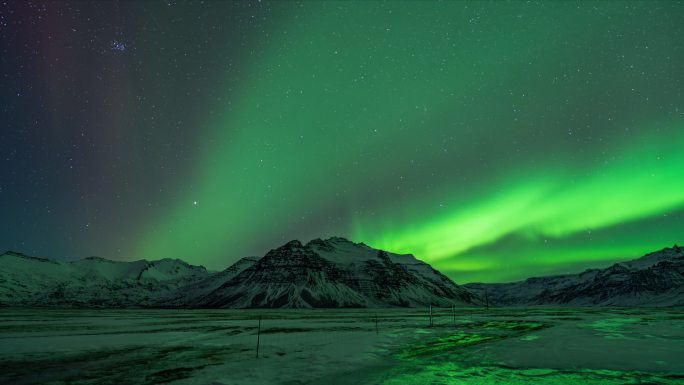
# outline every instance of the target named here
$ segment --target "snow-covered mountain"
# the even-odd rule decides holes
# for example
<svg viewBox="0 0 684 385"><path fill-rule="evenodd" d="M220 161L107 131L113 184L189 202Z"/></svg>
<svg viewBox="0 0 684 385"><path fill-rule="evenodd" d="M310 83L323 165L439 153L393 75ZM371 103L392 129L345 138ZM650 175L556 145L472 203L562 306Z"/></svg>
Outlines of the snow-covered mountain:
<svg viewBox="0 0 684 385"><path fill-rule="evenodd" d="M578 274L572 274L530 278L524 281L508 283L494 284L474 283L463 285L483 298L487 297L490 304L504 306L555 305L586 306L598 305L607 306L684 306L684 249L676 245L646 255L638 259L616 264L604 269L590 269Z"/></svg>
<svg viewBox="0 0 684 385"><path fill-rule="evenodd" d="M202 307L343 307L434 306L471 305L479 303L478 298L423 262L410 255L394 254L372 248L360 243L354 243L343 238L335 237L325 240L316 239L304 245L297 241L292 241L279 248L273 250L210 293L199 302Z"/></svg>
<svg viewBox="0 0 684 385"><path fill-rule="evenodd" d="M94 307L117 307L162 306L160 300L171 296L180 289L203 279L210 275L204 267L190 265L178 259L165 259L154 261L141 260L130 262L120 262L94 257L71 262L62 262L51 259L31 257L20 253L8 251L0 256L0 304L8 306L71 306Z"/></svg>
<svg viewBox="0 0 684 385"><path fill-rule="evenodd" d="M0 305L11 306L142 307L362 307L471 305L480 303L478 298L426 264L409 255L392 254L340 238L331 238L327 240L316 239L303 246L299 241L292 241L260 258L254 257L243 258L222 272L208 272L204 267L190 265L180 260L165 259L154 261L117 262L94 257L72 262L63 262L10 252L0 255Z"/></svg>
<svg viewBox="0 0 684 385"><path fill-rule="evenodd" d="M257 257L246 257L239 260L221 272L216 273L212 273L197 281L191 283L161 299L162 304L159 306L172 307L197 307L201 300L210 293L214 291L247 268L251 266L260 259Z"/></svg>

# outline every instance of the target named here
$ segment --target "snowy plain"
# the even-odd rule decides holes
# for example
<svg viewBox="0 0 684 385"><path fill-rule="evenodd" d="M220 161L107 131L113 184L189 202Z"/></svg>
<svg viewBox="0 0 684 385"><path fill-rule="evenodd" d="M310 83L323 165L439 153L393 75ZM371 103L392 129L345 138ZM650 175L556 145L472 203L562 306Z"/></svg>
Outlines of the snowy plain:
<svg viewBox="0 0 684 385"><path fill-rule="evenodd" d="M684 384L684 309L583 308L579 309L523 308L470 309L434 309L431 328L428 309L226 310L164 310L142 309L110 310L81 310L0 308L0 384L303 384L531 384ZM259 341L259 355L257 359L257 337Z"/></svg>

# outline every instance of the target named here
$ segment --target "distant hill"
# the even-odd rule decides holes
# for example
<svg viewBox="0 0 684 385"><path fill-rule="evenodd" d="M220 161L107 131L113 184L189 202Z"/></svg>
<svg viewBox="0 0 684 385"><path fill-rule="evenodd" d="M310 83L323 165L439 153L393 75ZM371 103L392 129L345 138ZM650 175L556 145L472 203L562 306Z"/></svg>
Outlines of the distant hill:
<svg viewBox="0 0 684 385"><path fill-rule="evenodd" d="M130 307L159 306L161 299L171 296L179 290L210 275L205 268L191 265L177 259L165 259L154 261L141 260L132 262L121 262L92 257L72 262L62 262L50 259L31 257L20 253L8 251L0 256L0 304L8 306Z"/></svg>
<svg viewBox="0 0 684 385"><path fill-rule="evenodd" d="M463 286L484 298L486 296L490 304L504 306L554 305L581 306L684 306L684 249L676 245L646 255L638 259L615 264L605 269L590 269L578 274L571 274L530 278L520 282L492 284L472 283Z"/></svg>
<svg viewBox="0 0 684 385"><path fill-rule="evenodd" d="M479 299L427 264L410 255L393 254L336 237L325 240L316 239L303 246L299 241L292 241L269 252L262 258L253 257L243 258L222 272L209 272L204 267L190 265L179 259L165 259L154 261L121 262L92 257L72 262L62 262L50 259L32 257L10 251L0 255L0 306L100 307L247 308L251 307L288 308L321 307L466 306L480 304Z"/></svg>

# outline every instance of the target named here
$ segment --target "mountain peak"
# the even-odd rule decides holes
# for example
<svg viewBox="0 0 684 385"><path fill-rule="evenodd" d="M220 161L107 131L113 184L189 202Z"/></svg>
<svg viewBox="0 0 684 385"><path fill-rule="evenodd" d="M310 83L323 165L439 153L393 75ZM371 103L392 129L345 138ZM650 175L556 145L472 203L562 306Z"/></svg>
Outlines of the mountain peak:
<svg viewBox="0 0 684 385"><path fill-rule="evenodd" d="M332 236L326 240L327 242L344 243L355 243L343 237L336 236Z"/></svg>
<svg viewBox="0 0 684 385"><path fill-rule="evenodd" d="M282 246L280 247L291 248L299 248L303 247L302 243L298 240L295 239L288 242Z"/></svg>
<svg viewBox="0 0 684 385"><path fill-rule="evenodd" d="M318 249L327 251L331 252L340 247L350 246L366 246L362 243L356 243L345 238L341 237L334 236L324 240L320 238L313 239L306 244L305 247L313 247Z"/></svg>

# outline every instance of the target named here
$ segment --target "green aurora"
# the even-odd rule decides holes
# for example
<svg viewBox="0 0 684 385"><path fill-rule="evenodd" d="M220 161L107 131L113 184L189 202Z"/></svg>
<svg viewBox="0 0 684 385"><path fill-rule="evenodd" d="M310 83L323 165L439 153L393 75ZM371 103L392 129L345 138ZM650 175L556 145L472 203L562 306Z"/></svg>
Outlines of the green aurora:
<svg viewBox="0 0 684 385"><path fill-rule="evenodd" d="M217 270L248 254L260 254L286 241L338 235L394 252L413 253L460 283L477 280L494 282L605 265L682 241L684 226L684 112L683 79L684 5L679 2L436 2L281 2L282 16L266 25L266 36L255 37L258 49L241 64L250 70L211 104L217 115L197 121L201 153L190 167L191 175L166 206L144 224L132 255L142 258L179 257Z"/></svg>

